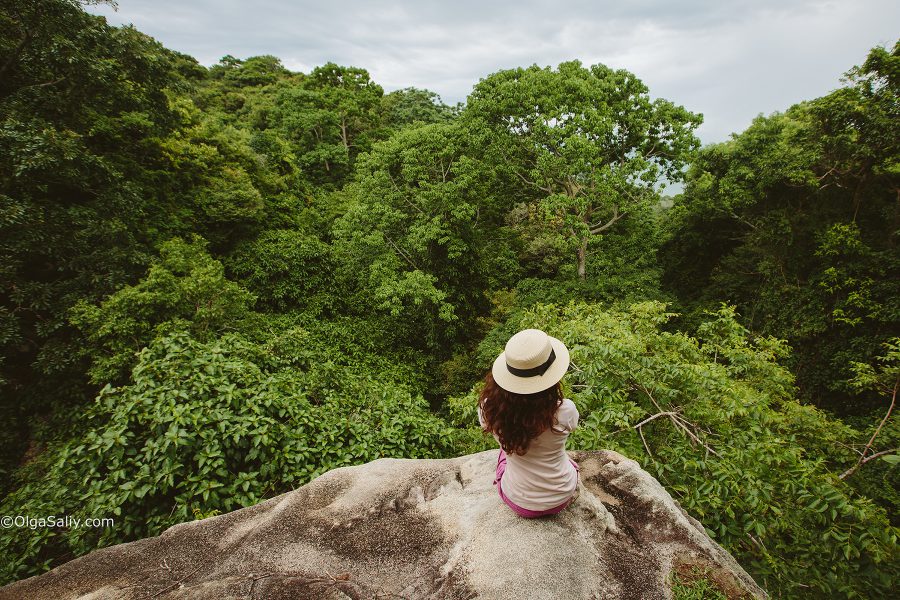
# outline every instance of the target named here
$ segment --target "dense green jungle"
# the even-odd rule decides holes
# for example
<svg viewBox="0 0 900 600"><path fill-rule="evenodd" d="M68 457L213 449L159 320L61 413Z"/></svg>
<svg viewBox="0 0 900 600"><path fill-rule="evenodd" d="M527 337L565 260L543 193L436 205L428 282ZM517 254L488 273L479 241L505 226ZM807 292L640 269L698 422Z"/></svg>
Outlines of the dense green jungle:
<svg viewBox="0 0 900 600"><path fill-rule="evenodd" d="M289 71L275 56L225 57L209 69L130 27L112 27L74 0L0 1L0 515L114 517L111 528L0 528L0 584L37 574L100 547L155 535L177 523L235 510L298 487L330 469L386 457L452 457L496 447L477 427L475 404L482 378L512 332L535 326L566 342L574 362L563 384L582 415L569 449L614 449L640 462L769 593L778 598L882 598L897 590L900 568L900 430L894 410L900 368L900 44L849 57L841 88L757 119L727 142L701 146L695 132L703 117L652 93L633 72L575 61L499 71L480 79L463 105L449 106L427 89L386 91L362 68L328 63L304 73ZM669 197L664 186L680 182L684 191Z"/></svg>

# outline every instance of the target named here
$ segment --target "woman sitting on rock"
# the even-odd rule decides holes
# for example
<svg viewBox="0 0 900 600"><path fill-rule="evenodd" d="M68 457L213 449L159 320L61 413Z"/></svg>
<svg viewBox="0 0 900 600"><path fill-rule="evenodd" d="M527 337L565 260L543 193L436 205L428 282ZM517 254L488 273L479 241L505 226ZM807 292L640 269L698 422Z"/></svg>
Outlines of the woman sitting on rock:
<svg viewBox="0 0 900 600"><path fill-rule="evenodd" d="M569 351L561 341L535 329L526 329L513 335L485 378L486 382L479 399L478 415L482 428L493 435L501 446L494 483L502 500L519 516L531 518L558 513L575 500L578 481L578 465L567 456L565 449L567 437L577 426L579 415L574 402L563 397L560 381L566 372L569 364Z"/></svg>

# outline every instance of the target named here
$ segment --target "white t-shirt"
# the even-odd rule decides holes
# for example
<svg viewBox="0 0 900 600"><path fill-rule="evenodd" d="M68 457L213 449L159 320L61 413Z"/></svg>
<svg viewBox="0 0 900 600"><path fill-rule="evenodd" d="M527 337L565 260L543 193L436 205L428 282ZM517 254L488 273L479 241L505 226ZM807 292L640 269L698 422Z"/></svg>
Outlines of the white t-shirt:
<svg viewBox="0 0 900 600"><path fill-rule="evenodd" d="M554 415L554 425L532 440L524 455L508 454L506 470L500 483L505 496L516 505L529 510L538 511L546 510L560 505L570 498L577 486L578 476L565 451L565 446L568 436L577 426L579 414L575 404L569 399L564 399ZM484 420L479 406L478 415L479 421L484 427ZM494 434L495 439L499 442L498 436Z"/></svg>

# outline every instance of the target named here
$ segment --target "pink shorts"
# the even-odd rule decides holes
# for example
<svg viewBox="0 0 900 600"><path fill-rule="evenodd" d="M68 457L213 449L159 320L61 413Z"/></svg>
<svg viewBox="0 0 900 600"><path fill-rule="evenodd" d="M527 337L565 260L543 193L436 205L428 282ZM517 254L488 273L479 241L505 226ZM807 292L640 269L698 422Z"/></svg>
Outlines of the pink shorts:
<svg viewBox="0 0 900 600"><path fill-rule="evenodd" d="M498 461L496 469L496 475L494 483L502 500L506 504L518 515L525 518L534 518L543 516L556 514L560 512L573 502L576 496L574 495L559 506L554 507L541 511L534 511L518 506L508 499L503 492L500 483L506 467L507 459L505 452L501 449L498 456ZM569 458L571 463L578 472L580 466Z"/></svg>

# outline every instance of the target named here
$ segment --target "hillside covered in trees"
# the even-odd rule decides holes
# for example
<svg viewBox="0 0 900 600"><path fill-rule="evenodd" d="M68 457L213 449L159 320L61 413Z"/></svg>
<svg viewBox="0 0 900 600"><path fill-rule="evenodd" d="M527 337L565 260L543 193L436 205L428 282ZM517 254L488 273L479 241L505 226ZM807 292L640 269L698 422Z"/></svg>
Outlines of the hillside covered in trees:
<svg viewBox="0 0 900 600"><path fill-rule="evenodd" d="M307 73L291 72L275 56L225 57L209 69L130 27L112 27L73 0L1 1L0 18L0 511L1 515L114 517L111 529L15 528L0 529L0 584L36 574L99 547L157 534L176 523L248 506L307 482L330 469L383 457L449 457L495 447L478 429L475 408L479 383L511 333L536 326L567 342L574 364L564 383L582 416L570 448L616 450L641 462L774 597L887 598L900 573L900 427L894 414L900 371L900 44L850 58L843 87L755 121L727 142L702 147L694 132L703 119L671 100L656 98L632 72L573 61L486 74L462 105L448 106L429 90L409 88L388 93L362 68L327 63ZM668 199L661 184L683 181L684 192Z"/></svg>

